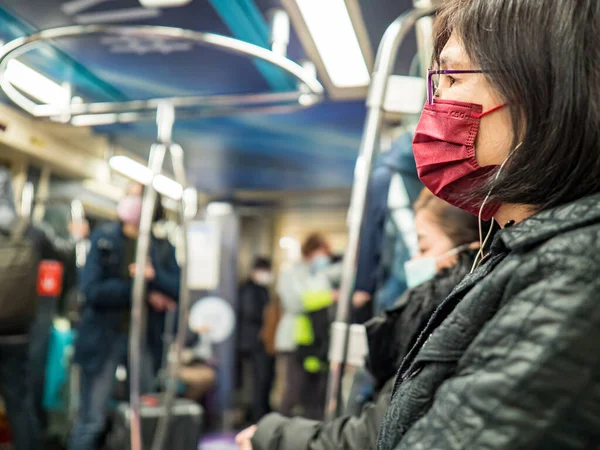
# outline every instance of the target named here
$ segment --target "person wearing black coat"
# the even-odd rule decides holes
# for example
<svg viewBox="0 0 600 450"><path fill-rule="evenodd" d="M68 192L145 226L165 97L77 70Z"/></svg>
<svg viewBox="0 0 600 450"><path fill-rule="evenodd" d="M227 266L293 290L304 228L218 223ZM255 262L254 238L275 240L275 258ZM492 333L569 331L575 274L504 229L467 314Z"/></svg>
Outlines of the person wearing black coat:
<svg viewBox="0 0 600 450"><path fill-rule="evenodd" d="M133 278L135 271L135 257L141 214L143 187L133 183L119 203L117 210L120 221L106 224L93 231L85 267L81 270L79 283L84 299L75 345L74 362L79 365L81 374L80 406L68 446L69 450L93 450L103 430L110 407L111 396L115 383L115 372L119 364L127 361L131 313ZM143 361L140 380L142 393L153 392L156 372L162 362L163 338L166 310L176 310L180 287L180 272L174 246L166 239L159 239L152 234L149 256L144 275L147 287L146 341L141 355ZM162 215L158 199L154 222Z"/></svg>
<svg viewBox="0 0 600 450"><path fill-rule="evenodd" d="M42 439L39 420L36 414L36 397L41 397L43 393L44 377L44 367L34 373L31 361L33 356L38 356L38 348L45 353L47 340L42 339L41 346L37 337L48 333L48 329L39 326L36 322L37 314L30 322L19 320L11 321L11 325L5 326L0 334L0 394L2 395L13 434L13 443L15 450L36 450L40 447ZM27 222L28 218L22 218L17 214L10 172L7 168L0 167L0 233L5 240L21 229L22 233L19 239L30 244L33 250L36 266L44 259L67 261L74 256L74 246L73 242L58 238L47 229ZM23 294L34 298L14 298L16 302L34 301L37 297L37 277L34 276L27 280L27 285L23 287ZM44 353L41 360L45 361ZM10 267L2 269L10 270Z"/></svg>
<svg viewBox="0 0 600 450"><path fill-rule="evenodd" d="M241 366L249 364L252 368L252 396L251 415L252 421L257 421L270 412L270 395L274 381L275 363L274 356L267 351L261 335L264 324L264 312L270 301L269 286L272 282L271 261L266 258L257 258L253 265L252 274L250 278L240 286L238 298L238 320L239 324L238 337L238 354Z"/></svg>
<svg viewBox="0 0 600 450"><path fill-rule="evenodd" d="M597 67L600 50L600 3L596 0L567 1L556 0L449 0L442 2L434 38L434 60L429 99L415 133L413 147L422 182L437 194L484 219L492 218L502 229L484 242L481 261L438 308L400 368L378 441L378 450L575 450L600 448L600 72Z"/></svg>
<svg viewBox="0 0 600 450"><path fill-rule="evenodd" d="M367 403L357 416L346 416L327 422L314 421L301 418L289 419L277 414L268 415L259 423L249 445L249 439L242 436L238 439L239 449L268 450L367 450L376 448L378 432L389 405L396 373L408 351L416 341L434 311L471 269L477 251L468 246L475 243L478 235L477 222L474 217L436 198L429 191L423 191L415 204L415 216L419 240L419 254L406 267L410 287L397 302L394 308L372 319L366 324L369 352L367 368L375 380L377 394L373 402ZM424 266L432 262L432 270L426 276Z"/></svg>

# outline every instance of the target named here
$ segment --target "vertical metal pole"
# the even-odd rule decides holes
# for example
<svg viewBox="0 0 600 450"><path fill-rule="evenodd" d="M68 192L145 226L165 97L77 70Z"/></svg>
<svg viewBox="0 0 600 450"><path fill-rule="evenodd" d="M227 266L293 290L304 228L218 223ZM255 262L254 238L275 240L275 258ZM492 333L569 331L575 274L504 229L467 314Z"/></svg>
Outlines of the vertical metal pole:
<svg viewBox="0 0 600 450"><path fill-rule="evenodd" d="M151 181L145 189L142 207L142 213L135 260L136 270L134 275L131 323L129 346L130 383L130 399L131 419L130 423L131 443L131 450L143 450L141 429L140 406L140 381L142 358L146 340L145 332L146 318L146 292L145 267L148 261L150 247L152 222L157 197L157 193ZM161 173L167 146L170 141L174 115L172 106L160 104L157 112L158 142L152 146L149 158L149 167L154 177Z"/></svg>
<svg viewBox="0 0 600 450"><path fill-rule="evenodd" d="M278 8L269 11L271 31L270 39L273 53L286 57L290 38L290 20L286 11Z"/></svg>
<svg viewBox="0 0 600 450"><path fill-rule="evenodd" d="M38 182L37 193L35 200L35 203L33 207L32 218L34 222L39 223L43 221L45 213L48 196L50 181L51 169L49 165L44 165L41 172L40 178Z"/></svg>
<svg viewBox="0 0 600 450"><path fill-rule="evenodd" d="M388 80L391 75L400 45L409 31L413 28L417 20L432 13L436 8L431 7L409 11L396 19L388 28L381 42L375 64L367 105L368 109L365 127L355 172L355 177L351 200L349 223L349 240L343 263L343 271L336 320L333 325L330 358L330 373L326 405L326 416L330 419L339 415L341 411L341 386L344 362L346 358L348 341L348 324L350 316L360 233L366 202L367 191L373 160L379 141L383 120L383 106L388 84Z"/></svg>
<svg viewBox="0 0 600 450"><path fill-rule="evenodd" d="M187 206L190 196L182 194L179 208L180 236L176 243L179 247L178 257L181 270L178 327L174 351L168 350L168 365L166 375L166 389L164 399L165 414L159 421L153 440L152 450L162 450L165 442L176 392L181 356L188 328L188 320L190 305L190 293L187 280L188 242L188 222L191 216L190 211L196 212L197 208L192 208L192 204ZM184 189L187 182L186 180L183 149L177 144L171 144L169 148L175 179Z"/></svg>
<svg viewBox="0 0 600 450"><path fill-rule="evenodd" d="M23 186L21 193L20 209L19 209L21 217L31 220L32 215L33 211L34 195L35 195L33 183L29 181L26 181Z"/></svg>
<svg viewBox="0 0 600 450"><path fill-rule="evenodd" d="M17 211L22 217L26 217L22 210L23 206L23 193L28 177L28 162L16 162L13 166L11 171L12 175L12 179L14 199ZM31 196L31 202L33 202L33 187L32 185ZM26 214L28 219L31 215L31 210Z"/></svg>
<svg viewBox="0 0 600 450"><path fill-rule="evenodd" d="M83 235L75 236L76 242L76 264L78 268L84 267L85 265L87 254L87 250ZM71 202L71 220L72 222L80 225L84 223L85 219L85 214L83 205L80 200L76 199Z"/></svg>

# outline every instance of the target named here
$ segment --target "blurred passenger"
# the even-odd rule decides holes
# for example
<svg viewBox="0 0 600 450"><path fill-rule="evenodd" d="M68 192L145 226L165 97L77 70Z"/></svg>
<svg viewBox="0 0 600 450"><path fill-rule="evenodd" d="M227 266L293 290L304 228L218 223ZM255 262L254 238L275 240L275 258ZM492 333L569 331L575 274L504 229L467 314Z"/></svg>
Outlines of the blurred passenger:
<svg viewBox="0 0 600 450"><path fill-rule="evenodd" d="M31 380L35 408L44 442L51 437L46 435L48 428L49 412L47 407L44 403L44 396L47 389L47 369L49 364L50 338L53 332L53 323L57 316L62 316L64 312L64 303L66 296L66 292L76 281L76 241L81 238L86 239L89 235L89 223L85 220L68 223L68 230L61 232L46 214L42 222L35 222L35 228L43 233L59 254L51 259L58 259L63 266L62 289L59 297L52 297L38 296L36 316L30 330L29 341ZM66 362L66 356L60 360Z"/></svg>
<svg viewBox="0 0 600 450"><path fill-rule="evenodd" d="M216 385L216 371L213 365L213 358L211 345L207 335L211 330L209 326L204 326L200 329L192 330L196 335L193 345L189 345L182 351L181 360L181 367L179 373L179 378L184 386L183 397L201 404L205 396Z"/></svg>
<svg viewBox="0 0 600 450"><path fill-rule="evenodd" d="M367 367L376 381L377 394L374 401L365 405L359 415L342 417L329 422L318 422L302 419L288 419L276 414L269 415L259 423L257 428L251 428L239 435L238 442L241 450L370 450L376 448L379 428L389 405L397 371L403 359L409 351L435 310L469 271L472 266L478 246L478 226L476 217L446 203L424 189L414 206L418 236L419 252L406 266L409 288L397 302L394 308L366 323L369 351Z"/></svg>
<svg viewBox="0 0 600 450"><path fill-rule="evenodd" d="M438 196L486 220L493 218L503 228L481 249L483 258L436 312L400 367L397 385L379 437L378 450L531 449L592 449L600 444L600 276L600 72L596 66L600 53L600 3L596 0L567 1L557 0L448 0L441 3L434 36L434 72L430 77L429 98L416 130L413 147L421 181Z"/></svg>
<svg viewBox="0 0 600 450"><path fill-rule="evenodd" d="M285 391L281 402L280 411L283 415L290 416L296 407L306 404L302 401L316 395L307 396L304 390L305 372L303 362L297 353L297 347L296 336L298 332L298 324L304 322L301 317L305 311L303 295L310 290L320 289L331 290L330 282L320 273L330 265L331 257L331 252L329 244L321 234L311 234L304 242L302 246L302 260L280 274L276 289L280 299L283 315L278 327L276 338L276 347L280 357L284 360L286 375ZM318 390L325 390L319 385Z"/></svg>
<svg viewBox="0 0 600 450"><path fill-rule="evenodd" d="M355 293L353 297L354 313L353 322L362 323L393 305L396 300L407 288L404 270L404 263L409 260L416 244L414 236L412 206L424 186L418 179L412 148L412 133L406 132L397 139L389 150L381 154L375 163L369 182L366 211L361 229L355 286Z"/></svg>
<svg viewBox="0 0 600 450"><path fill-rule="evenodd" d="M79 413L69 444L69 450L93 450L104 426L115 381L115 372L118 365L126 362L129 329L131 316L130 312L136 248L141 216L143 186L133 183L118 206L119 222L103 226L93 232L91 238L91 246L85 266L81 272L80 284L84 299L75 352L75 362L81 366L81 387ZM166 240L160 240L153 236L151 240L150 257L145 269L145 277L148 287L147 346L143 356L142 387L143 392L151 392L154 386L154 375L161 360L163 327L165 311L176 307L179 289L179 272L173 246ZM154 220L159 220L163 214L159 197Z"/></svg>
<svg viewBox="0 0 600 450"><path fill-rule="evenodd" d="M321 420L324 412L328 372L329 368L328 358L330 339L330 326L334 318L334 311L333 307L338 295L329 276L331 267L325 267L312 276L306 291L302 295L304 313L297 318L295 330L295 338L297 346L296 355L303 368L301 389L303 398L302 404L304 408L302 415L313 420Z"/></svg>
<svg viewBox="0 0 600 450"><path fill-rule="evenodd" d="M4 401L13 435L13 445L16 450L38 450L41 444L39 425L35 411L32 386L30 384L31 377L29 344L32 326L36 317L38 265L42 259L64 259L73 252L73 247L61 240L52 239L41 229L33 226L24 218L19 218L16 211L10 171L5 168L0 168L0 245L1 255L0 317L0 393Z"/></svg>
<svg viewBox="0 0 600 450"><path fill-rule="evenodd" d="M238 298L239 305L238 312L239 329L238 334L238 351L242 365L252 366L252 397L251 416L253 423L271 411L270 402L270 394L273 386L275 366L274 356L268 352L261 335L264 325L265 310L270 302L270 295L269 288L273 281L271 262L268 258L257 258L253 265L251 276L240 288Z"/></svg>

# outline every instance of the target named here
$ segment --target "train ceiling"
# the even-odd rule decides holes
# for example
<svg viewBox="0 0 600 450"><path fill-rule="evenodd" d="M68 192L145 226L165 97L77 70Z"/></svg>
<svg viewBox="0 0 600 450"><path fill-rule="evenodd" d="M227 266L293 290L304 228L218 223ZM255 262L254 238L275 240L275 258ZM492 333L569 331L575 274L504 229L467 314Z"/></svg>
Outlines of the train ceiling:
<svg viewBox="0 0 600 450"><path fill-rule="evenodd" d="M280 190L284 191L338 189L350 187L365 116L364 101L329 101L312 108L288 114L274 115L249 114L228 117L185 119L177 122L173 138L185 148L189 178L198 189L213 195L227 195L239 190L250 191ZM58 81L70 81L85 100L104 101L205 94L245 93L288 90L293 88L292 81L276 70L256 65L250 60L177 41L126 39L97 36L58 41L30 52L22 60ZM232 36L263 46L268 46L267 12L279 4L278 0L195 0L183 7L159 9L143 9L137 0L1 0L0 5L0 39L7 41L39 29L82 23L146 24L180 27ZM412 0L360 0L361 6L372 48L376 49L387 26L412 4ZM116 143L145 157L155 135L155 127L151 122L97 127L97 131L111 136ZM415 48L414 40L403 46L396 73L407 73ZM292 33L288 56L297 62L306 58L296 35Z"/></svg>

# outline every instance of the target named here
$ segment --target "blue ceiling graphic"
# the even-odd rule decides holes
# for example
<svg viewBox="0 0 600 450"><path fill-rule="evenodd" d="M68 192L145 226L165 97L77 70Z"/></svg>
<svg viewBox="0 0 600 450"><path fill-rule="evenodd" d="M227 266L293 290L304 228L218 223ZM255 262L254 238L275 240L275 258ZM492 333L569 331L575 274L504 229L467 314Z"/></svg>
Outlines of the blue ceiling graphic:
<svg viewBox="0 0 600 450"><path fill-rule="evenodd" d="M365 116L364 101L328 102L292 114L271 115L250 114L228 117L178 120L173 137L185 148L189 178L196 187L209 193L226 195L235 190L294 190L350 187ZM177 95L243 93L285 90L291 86L289 78L274 68L262 66L250 60L179 41L118 39L113 36L100 35L92 37L59 40L29 53L24 60L53 78L72 82L79 95L90 101L124 100ZM0 40L9 40L37 29L114 19L116 11L120 17L131 17L126 22L180 27L232 36L266 46L266 11L279 4L277 0L194 0L184 7L155 10L141 8L137 0L2 0L0 11ZM360 0L374 50L390 22L411 5L411 0ZM145 156L156 132L152 123L97 127L98 132L109 134L116 143ZM398 73L407 71L415 50L414 38L402 50L397 69ZM297 62L305 57L298 40L293 34L288 55Z"/></svg>

